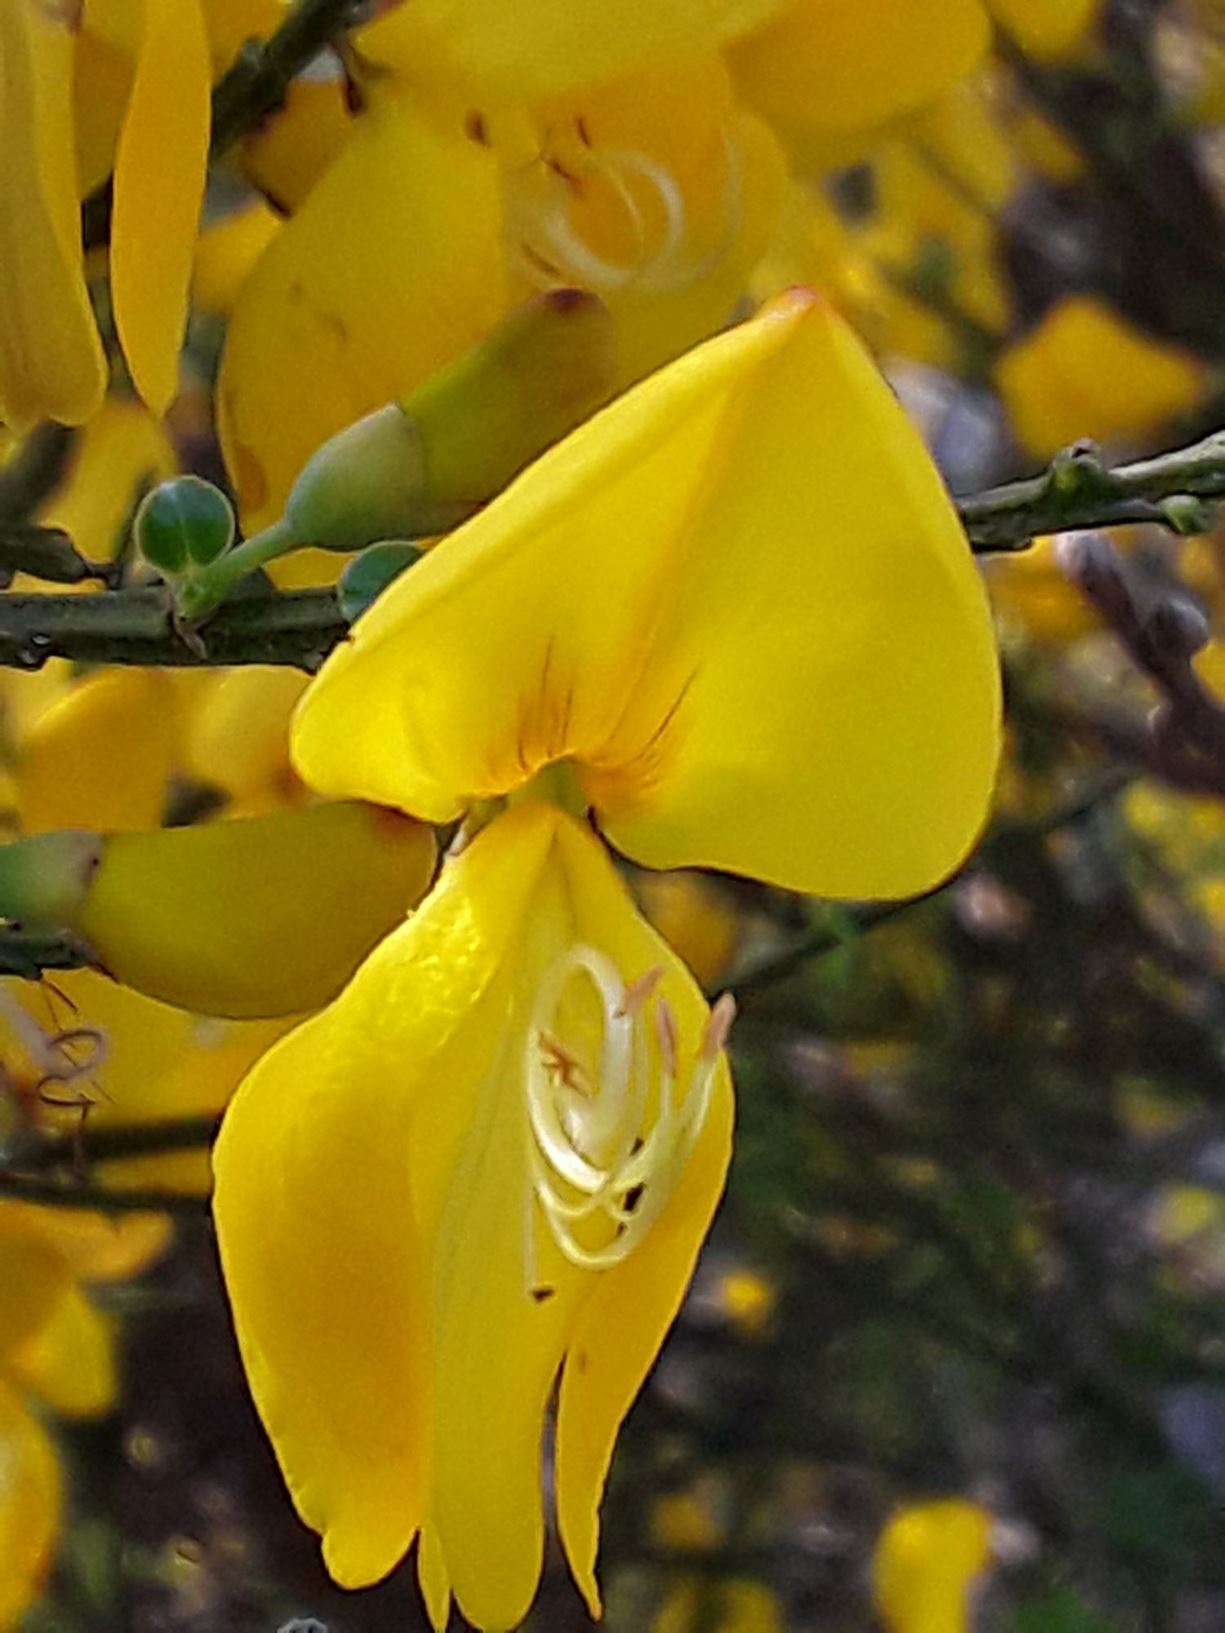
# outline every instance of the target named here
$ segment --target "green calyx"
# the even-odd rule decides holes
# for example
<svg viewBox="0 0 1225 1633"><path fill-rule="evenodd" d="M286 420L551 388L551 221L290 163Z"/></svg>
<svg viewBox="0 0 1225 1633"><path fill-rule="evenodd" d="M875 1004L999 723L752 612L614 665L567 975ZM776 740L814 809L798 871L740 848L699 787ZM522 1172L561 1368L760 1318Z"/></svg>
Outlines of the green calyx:
<svg viewBox="0 0 1225 1633"><path fill-rule="evenodd" d="M73 928L80 917L93 878L102 859L104 840L99 833L83 830L64 830L29 836L0 847L0 916L12 922L39 928Z"/></svg>

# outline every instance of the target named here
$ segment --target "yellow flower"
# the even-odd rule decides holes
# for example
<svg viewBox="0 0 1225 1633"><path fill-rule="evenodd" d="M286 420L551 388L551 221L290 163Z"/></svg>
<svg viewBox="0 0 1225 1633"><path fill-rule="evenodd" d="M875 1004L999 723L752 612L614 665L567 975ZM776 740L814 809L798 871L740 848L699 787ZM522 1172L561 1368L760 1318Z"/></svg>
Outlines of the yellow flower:
<svg viewBox="0 0 1225 1633"><path fill-rule="evenodd" d="M128 366L139 391L156 414L163 414L175 392L196 221L203 189L208 132L210 62L198 0L140 0L134 8L96 0L9 0L0 11L0 142L6 155L6 179L0 202L0 418L17 431L44 417L80 424L101 405L108 370L86 289L80 234L78 172L91 183L115 166L110 262L112 309ZM97 117L88 92L97 75ZM79 69L78 104L72 94Z"/></svg>
<svg viewBox="0 0 1225 1633"><path fill-rule="evenodd" d="M973 1589L990 1563L992 1518L986 1510L960 1498L911 1505L897 1511L882 1530L873 1558L873 1597L886 1628L892 1633L970 1633Z"/></svg>
<svg viewBox="0 0 1225 1633"><path fill-rule="evenodd" d="M748 1578L707 1579L688 1577L680 1580L660 1608L652 1623L652 1633L783 1633L786 1625L784 1610L777 1594L764 1584Z"/></svg>
<svg viewBox="0 0 1225 1633"><path fill-rule="evenodd" d="M438 822L493 801L497 813L447 868L414 917L379 946L334 1003L285 1039L252 1071L229 1110L215 1157L218 1238L248 1376L294 1497L338 1581L356 1587L389 1571L419 1531L421 1586L436 1627L445 1625L450 1592L477 1627L507 1629L527 1613L542 1565L541 1439L557 1374L556 1499L561 1540L593 1612L599 1501L617 1430L676 1312L722 1185L730 1148L731 1083L722 1051L730 1007L708 1011L685 967L640 917L582 812L588 805L612 842L646 865L722 864L801 888L860 894L920 889L955 865L983 819L997 747L998 685L983 594L952 510L914 432L857 344L822 304L799 292L648 380L560 444L385 593L309 689L295 717L295 759L312 787L354 787Z"/></svg>

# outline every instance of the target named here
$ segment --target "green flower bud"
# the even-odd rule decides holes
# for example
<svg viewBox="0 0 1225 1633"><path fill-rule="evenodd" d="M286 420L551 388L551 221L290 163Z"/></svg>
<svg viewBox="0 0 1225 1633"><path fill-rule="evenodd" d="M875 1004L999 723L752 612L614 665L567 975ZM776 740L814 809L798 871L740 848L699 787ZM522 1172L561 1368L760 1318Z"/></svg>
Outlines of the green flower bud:
<svg viewBox="0 0 1225 1633"><path fill-rule="evenodd" d="M37 928L60 928L73 926L102 855L102 835L84 830L59 830L18 839L0 847L0 917Z"/></svg>
<svg viewBox="0 0 1225 1633"><path fill-rule="evenodd" d="M212 484L191 474L163 481L144 498L137 512L134 525L136 543L145 560L167 576L179 575L215 560L229 549L235 537L234 515L224 495Z"/></svg>
<svg viewBox="0 0 1225 1633"><path fill-rule="evenodd" d="M615 382L615 335L609 314L596 297L576 290L555 290L531 300L507 316L488 337L398 401L370 413L329 440L311 456L295 482L285 506L284 523L299 543L350 552L383 540L429 536L452 529L500 491L518 472L610 398Z"/></svg>

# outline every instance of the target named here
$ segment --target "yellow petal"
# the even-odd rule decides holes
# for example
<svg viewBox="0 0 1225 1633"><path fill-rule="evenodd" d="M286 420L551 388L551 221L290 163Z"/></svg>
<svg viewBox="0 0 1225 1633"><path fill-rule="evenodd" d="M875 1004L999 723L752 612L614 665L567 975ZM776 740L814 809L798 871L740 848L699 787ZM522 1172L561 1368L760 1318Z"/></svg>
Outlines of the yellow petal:
<svg viewBox="0 0 1225 1633"><path fill-rule="evenodd" d="M338 70L334 77L324 80L299 77L289 85L284 104L262 126L244 140L236 156L243 174L281 216L292 214L299 210L356 128L345 99L345 89Z"/></svg>
<svg viewBox="0 0 1225 1633"><path fill-rule="evenodd" d="M63 1257L35 1231L31 1230L20 1213L14 1215L5 1204L0 1204L0 1356L5 1357L23 1347L52 1316L57 1304L69 1285L69 1268Z"/></svg>
<svg viewBox="0 0 1225 1633"><path fill-rule="evenodd" d="M598 1543L599 1505L618 1430L660 1348L678 1310L723 1187L731 1151L733 1105L730 1073L721 1061L710 1113L684 1172L664 1210L638 1249L599 1279L572 1335L560 1389L556 1451L557 1504L560 1532L572 1570L594 1617L600 1615L600 1600L594 1572ZM637 942L637 965L648 937L655 942L653 957L668 970L670 989L682 1027L697 1031L706 1008L665 943L650 935L640 921L618 920L601 910L607 937L615 924L626 941L613 954L629 965L631 942ZM576 917L590 909L577 906Z"/></svg>
<svg viewBox="0 0 1225 1633"><path fill-rule="evenodd" d="M427 1523L422 1530L418 1546L417 1568L419 1585L428 1616L435 1633L445 1633L449 1620L451 1601L451 1591L441 1547L435 1528Z"/></svg>
<svg viewBox="0 0 1225 1633"><path fill-rule="evenodd" d="M69 1287L58 1301L50 1318L8 1362L10 1373L56 1412L73 1417L99 1416L114 1404L117 1389L113 1322L87 1300L80 1288Z"/></svg>
<svg viewBox="0 0 1225 1633"><path fill-rule="evenodd" d="M528 1611L540 1574L543 1542L541 1448L546 1410L564 1353L577 1374L557 1469L565 1535L577 1531L580 1571L589 1592L596 1508L615 1432L675 1313L722 1186L730 1149L731 1092L726 1066L719 1064L712 1106L680 1174L650 1174L645 1187L676 1181L659 1217L613 1269L593 1271L574 1263L551 1236L533 1197L524 1052L541 1046L531 1032L538 991L557 961L579 946L610 960L628 989L652 971L656 1003L666 1001L676 1022L678 1058L696 1056L708 1017L707 1006L679 961L637 914L606 853L585 827L549 807L529 805L496 820L481 838L487 867L496 852L503 872L536 873L513 953L515 994L510 1011L486 1020L502 1034L471 1104L464 1137L449 1163L443 1204L432 1226L428 1205L418 1211L434 1270L432 1368L436 1424L432 1515L454 1594L468 1621L484 1629L516 1627ZM564 1044L579 1057L590 1015L568 1012ZM544 838L551 840L543 865L531 868ZM612 1090L596 1078L593 1103Z"/></svg>
<svg viewBox="0 0 1225 1633"><path fill-rule="evenodd" d="M169 1222L163 1215L135 1212L114 1216L83 1209L54 1207L6 1200L3 1210L9 1231L25 1230L62 1256L74 1278L91 1284L128 1280L145 1268L166 1246L170 1238Z"/></svg>
<svg viewBox="0 0 1225 1633"><path fill-rule="evenodd" d="M5 180L0 192L0 416L11 430L21 431L43 417L77 425L91 417L103 398L107 370L83 275L72 122L73 41L67 22L33 0L8 0L0 9L0 145L5 155Z"/></svg>
<svg viewBox="0 0 1225 1633"><path fill-rule="evenodd" d="M1039 60L1056 60L1067 55L1078 45L1096 19L1102 0L985 0L998 25L1012 36L1025 52Z"/></svg>
<svg viewBox="0 0 1225 1633"><path fill-rule="evenodd" d="M112 561L125 541L134 506L144 489L175 473L179 465L174 447L165 429L143 405L131 399L111 396L83 427L63 482L37 515L40 524L64 529L87 560Z"/></svg>
<svg viewBox="0 0 1225 1633"><path fill-rule="evenodd" d="M189 278L207 159L211 67L198 0L144 0L142 33L137 70L117 148L111 240L111 287L116 325L134 383L153 413L164 415L177 391L179 354L186 322Z"/></svg>
<svg viewBox="0 0 1225 1633"><path fill-rule="evenodd" d="M280 229L280 219L268 206L257 200L254 204L233 212L203 230L196 247L192 278L192 297L195 305L205 311L221 315L228 314L253 266Z"/></svg>
<svg viewBox="0 0 1225 1633"><path fill-rule="evenodd" d="M176 701L170 681L154 670L111 670L88 677L42 714L24 737L17 768L18 811L24 832L31 833L62 827L82 827L109 830L141 829L161 822L177 734Z"/></svg>
<svg viewBox="0 0 1225 1633"><path fill-rule="evenodd" d="M45 1431L8 1388L0 1384L0 1463L6 1472L0 1488L0 1633L16 1628L25 1609L37 1595L50 1564L60 1521L61 1483L56 1453Z"/></svg>
<svg viewBox="0 0 1225 1633"><path fill-rule="evenodd" d="M344 152L260 259L237 301L229 327L218 387L219 426L223 449L248 531L277 519L289 488L307 458L326 438L372 409L399 397L490 330L507 306L502 276L501 223L492 158L461 135L442 132L377 84Z"/></svg>
<svg viewBox="0 0 1225 1633"><path fill-rule="evenodd" d="M307 676L283 667L253 666L210 676L207 690L196 700L188 726L185 749L185 768L189 774L222 790L248 815L302 802L306 792L292 770L289 757L289 720L307 684Z"/></svg>
<svg viewBox="0 0 1225 1633"><path fill-rule="evenodd" d="M877 1543L873 1561L873 1598L889 1633L969 1633L972 1584L990 1562L991 1515L979 1506L957 1498L903 1507L888 1521Z"/></svg>
<svg viewBox="0 0 1225 1633"><path fill-rule="evenodd" d="M988 45L989 28L979 0L910 0L902 7L894 0L794 0L777 20L733 46L728 54L734 75L747 101L786 136L799 142L848 129L876 125L936 97L972 68Z"/></svg>
<svg viewBox="0 0 1225 1633"><path fill-rule="evenodd" d="M907 894L934 883L961 860L983 821L998 749L998 676L984 594L953 509L918 438L854 338L819 300L797 293L661 371L575 432L386 592L324 667L295 717L294 758L307 782L325 791L354 791L437 821L522 784L547 762L572 759L612 841L649 867L703 865L743 872L792 888L834 895Z"/></svg>
<svg viewBox="0 0 1225 1633"><path fill-rule="evenodd" d="M445 78L470 84L474 95L526 98L555 94L645 68L673 64L716 49L779 12L784 0L607 0L598 6L575 7L564 0L518 0L512 16L498 0L416 0L364 31L360 38L363 58L398 69L411 84Z"/></svg>
<svg viewBox="0 0 1225 1633"><path fill-rule="evenodd" d="M336 1580L353 1587L376 1580L397 1563L424 1518L430 1459L426 1355L431 1296L413 1204L437 1214L441 1187L496 1040L496 1030L465 1025L501 969L549 836L538 841L536 861L520 852L510 873L502 849L476 842L442 879L415 917L378 947L334 1004L285 1038L251 1073L230 1108L215 1154L215 1214L226 1280L251 1388L300 1513L324 1538L325 1559Z"/></svg>
<svg viewBox="0 0 1225 1633"><path fill-rule="evenodd" d="M1144 334L1113 309L1091 295L1067 296L1050 309L1036 328L1013 345L997 363L997 384L1019 438L1032 453L1043 458L1081 437L1138 438L1158 431L1165 422L1192 410L1208 386L1204 368L1192 354ZM1127 390L1116 388L1119 380L1127 381Z"/></svg>
<svg viewBox="0 0 1225 1633"><path fill-rule="evenodd" d="M81 26L77 34L74 58L74 121L78 192L82 198L106 182L113 169L116 146L135 71L135 47L139 34L139 15L132 0L116 5L115 0L86 0ZM132 12L131 38L116 38L116 13L125 21L130 7ZM100 20L108 26L99 29Z"/></svg>

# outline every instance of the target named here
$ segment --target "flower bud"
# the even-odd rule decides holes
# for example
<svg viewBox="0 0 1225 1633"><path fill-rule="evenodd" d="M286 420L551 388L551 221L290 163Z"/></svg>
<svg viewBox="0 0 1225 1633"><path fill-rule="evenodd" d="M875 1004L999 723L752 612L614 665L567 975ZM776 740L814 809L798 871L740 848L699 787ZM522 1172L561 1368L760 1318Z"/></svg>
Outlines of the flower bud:
<svg viewBox="0 0 1225 1633"><path fill-rule="evenodd" d="M167 576L189 572L195 566L207 565L226 552L234 540L235 528L232 510L224 495L213 484L193 475L182 475L160 483L146 495L137 512L134 524L135 542L146 561Z"/></svg>
<svg viewBox="0 0 1225 1633"><path fill-rule="evenodd" d="M550 291L515 310L484 340L398 402L376 410L331 438L307 461L286 502L285 521L298 543L350 551L384 540L427 536L451 529L501 490L519 471L601 405L614 389L614 335L608 312L593 295L564 289Z"/></svg>
<svg viewBox="0 0 1225 1633"><path fill-rule="evenodd" d="M0 917L34 927L59 928L72 925L84 901L102 855L102 836L86 830L59 830L30 836L0 847Z"/></svg>

